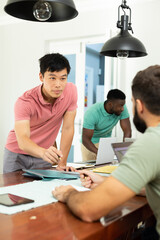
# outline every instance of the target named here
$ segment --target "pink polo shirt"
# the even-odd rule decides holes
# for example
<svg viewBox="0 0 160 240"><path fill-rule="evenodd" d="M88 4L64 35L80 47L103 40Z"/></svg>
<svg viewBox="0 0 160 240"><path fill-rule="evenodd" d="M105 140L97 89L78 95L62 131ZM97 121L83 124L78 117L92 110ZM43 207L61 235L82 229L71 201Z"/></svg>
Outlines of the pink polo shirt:
<svg viewBox="0 0 160 240"><path fill-rule="evenodd" d="M62 122L64 113L67 111L74 111L77 107L77 90L76 86L72 83L67 83L65 88L63 92L59 98L57 98L53 106L49 103L45 102L43 98L41 93L41 89L42 85L40 85L30 90L25 92L21 97L19 97L15 104L14 113L15 111L15 121L24 120L30 120L30 139L38 145L44 148L48 148L54 144ZM19 149L14 129L9 132L9 134L7 139L6 148L9 150L16 153L28 154Z"/></svg>

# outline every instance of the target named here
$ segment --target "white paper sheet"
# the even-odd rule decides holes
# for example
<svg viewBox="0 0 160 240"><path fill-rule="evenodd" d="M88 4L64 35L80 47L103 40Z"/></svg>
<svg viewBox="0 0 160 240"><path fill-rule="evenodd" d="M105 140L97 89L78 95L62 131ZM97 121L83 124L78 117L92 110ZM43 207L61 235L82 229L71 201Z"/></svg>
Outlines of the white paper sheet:
<svg viewBox="0 0 160 240"><path fill-rule="evenodd" d="M8 214L12 214L30 209L48 204L53 202L57 202L57 201L52 195L52 191L56 186L65 185L71 185L76 189L79 191L84 191L89 190L81 186L81 184L80 179L67 181L63 180L57 180L53 179L55 180L46 181L40 180L27 183L10 186L0 188L0 194L9 193L28 198L32 199L36 202L32 203L15 206L9 207L1 205L0 206L0 213Z"/></svg>
<svg viewBox="0 0 160 240"><path fill-rule="evenodd" d="M84 163L86 162L82 163L67 163L67 166L70 166L76 169L79 168L89 168L93 166L94 166L94 164L88 163ZM53 168L55 168L59 165L53 165Z"/></svg>

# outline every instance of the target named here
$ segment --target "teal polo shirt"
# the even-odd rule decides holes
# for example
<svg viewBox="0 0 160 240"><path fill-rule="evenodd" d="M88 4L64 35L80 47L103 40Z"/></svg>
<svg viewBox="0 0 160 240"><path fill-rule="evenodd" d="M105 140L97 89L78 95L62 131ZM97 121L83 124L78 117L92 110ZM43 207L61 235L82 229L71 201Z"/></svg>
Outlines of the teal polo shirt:
<svg viewBox="0 0 160 240"><path fill-rule="evenodd" d="M104 102L102 103L96 103L94 104L85 112L84 117L83 128L95 130L93 136L91 140L94 143L98 143L100 138L111 137L112 131L112 130L119 120L125 119L129 117L129 114L126 105L124 105L124 111L118 116L114 114L108 114L104 108Z"/></svg>

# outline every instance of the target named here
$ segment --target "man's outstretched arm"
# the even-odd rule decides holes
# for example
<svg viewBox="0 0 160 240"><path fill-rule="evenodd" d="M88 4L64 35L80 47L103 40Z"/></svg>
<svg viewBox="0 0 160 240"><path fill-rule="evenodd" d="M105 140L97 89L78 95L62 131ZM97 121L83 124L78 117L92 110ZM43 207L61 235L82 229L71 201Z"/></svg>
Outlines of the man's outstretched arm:
<svg viewBox="0 0 160 240"><path fill-rule="evenodd" d="M81 219L85 221L90 222L97 220L101 217L107 214L113 209L120 205L135 195L135 192L134 192L112 176L108 177L106 180L93 189L94 190L83 192L79 192L76 190L71 186L62 186L58 187L52 192L54 197L58 199L60 201L66 203L69 208L73 213L75 215Z"/></svg>
<svg viewBox="0 0 160 240"><path fill-rule="evenodd" d="M53 146L51 146L47 149L41 147L31 140L30 135L30 121L28 120L21 120L15 122L15 131L18 144L19 148L30 155L38 158L42 158L43 160L48 162L52 164L58 163L58 156L63 156L61 151L60 151Z"/></svg>
<svg viewBox="0 0 160 240"><path fill-rule="evenodd" d="M90 129L83 128L82 133L82 142L85 147L90 151L95 153L96 155L98 151L98 147L97 149L94 144L93 144L91 140L93 136L94 130Z"/></svg>
<svg viewBox="0 0 160 240"><path fill-rule="evenodd" d="M123 133L123 140L126 138L130 138L132 136L131 127L130 121L129 118L124 119L120 120L120 125L122 129Z"/></svg>
<svg viewBox="0 0 160 240"><path fill-rule="evenodd" d="M68 156L71 146L74 134L74 122L76 114L76 110L72 111L68 111L64 114L62 130L61 137L60 148L61 152L62 150L63 156L59 162L58 165L57 169L61 170L65 170L66 168L67 160Z"/></svg>

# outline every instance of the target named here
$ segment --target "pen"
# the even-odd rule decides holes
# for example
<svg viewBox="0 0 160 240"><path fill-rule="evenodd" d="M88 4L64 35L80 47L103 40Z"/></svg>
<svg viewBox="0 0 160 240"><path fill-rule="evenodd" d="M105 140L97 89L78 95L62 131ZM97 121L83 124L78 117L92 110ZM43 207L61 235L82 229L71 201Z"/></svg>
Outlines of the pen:
<svg viewBox="0 0 160 240"><path fill-rule="evenodd" d="M84 167L80 167L76 168L76 170L82 170L86 168Z"/></svg>
<svg viewBox="0 0 160 240"><path fill-rule="evenodd" d="M58 159L59 162L61 159L61 158L57 153Z"/></svg>

